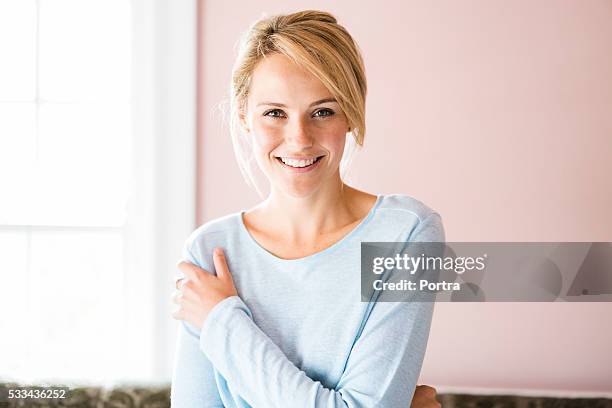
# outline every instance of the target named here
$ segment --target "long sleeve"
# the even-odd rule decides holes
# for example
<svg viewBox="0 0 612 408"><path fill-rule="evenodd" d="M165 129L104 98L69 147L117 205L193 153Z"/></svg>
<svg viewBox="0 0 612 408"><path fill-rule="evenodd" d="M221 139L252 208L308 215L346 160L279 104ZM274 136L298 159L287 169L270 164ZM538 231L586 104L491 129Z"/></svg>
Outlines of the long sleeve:
<svg viewBox="0 0 612 408"><path fill-rule="evenodd" d="M173 369L171 389L171 407L176 408L223 408L215 380L212 364L199 348L199 334L198 329L180 320L178 330ZM183 259L197 265L201 265L189 250L187 243L183 250Z"/></svg>
<svg viewBox="0 0 612 408"><path fill-rule="evenodd" d="M254 323L250 310L237 295L225 299L213 308L202 327L200 339L200 348L231 387L250 405L256 407L314 407L321 408L344 407L409 407L425 352L433 310L433 302L375 302L369 304L369 315L361 332L355 340L342 376L335 389L326 388L321 383L310 378L287 358L276 344ZM439 214L434 213L421 221L410 236L410 241L444 241L444 232Z"/></svg>
<svg viewBox="0 0 612 408"><path fill-rule="evenodd" d="M199 348L199 335L182 321L179 325L178 336L176 345L171 390L171 406L178 408L224 408L218 392L211 363Z"/></svg>

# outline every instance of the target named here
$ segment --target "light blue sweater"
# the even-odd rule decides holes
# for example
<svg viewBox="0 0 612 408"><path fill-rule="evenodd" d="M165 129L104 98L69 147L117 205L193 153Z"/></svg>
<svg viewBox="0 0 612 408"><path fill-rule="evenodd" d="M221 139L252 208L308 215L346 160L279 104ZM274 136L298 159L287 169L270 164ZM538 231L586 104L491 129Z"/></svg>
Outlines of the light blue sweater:
<svg viewBox="0 0 612 408"><path fill-rule="evenodd" d="M171 403L174 408L235 407L327 407L375 407L408 408L418 379L427 343L434 302L361 302L360 242L365 241L422 241L445 242L445 235L440 216L418 200L405 195L379 195L375 205L358 226L331 247L309 256L292 260L281 259L268 252L254 240L244 225L240 211L204 224L194 231L186 242L183 258L213 273L212 251L217 245L223 248L239 295L225 299L213 308L200 331L188 323L180 322L172 380Z"/></svg>

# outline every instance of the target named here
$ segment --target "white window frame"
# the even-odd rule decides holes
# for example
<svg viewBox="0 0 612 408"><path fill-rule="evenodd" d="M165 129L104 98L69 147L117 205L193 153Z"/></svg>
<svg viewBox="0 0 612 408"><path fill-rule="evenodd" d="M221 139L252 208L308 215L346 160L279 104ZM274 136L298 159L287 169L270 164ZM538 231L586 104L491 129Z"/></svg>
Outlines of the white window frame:
<svg viewBox="0 0 612 408"><path fill-rule="evenodd" d="M125 349L133 352L127 354L124 370L117 370L123 381L164 384L170 382L178 322L169 315L173 307L170 297L173 289L173 278L184 241L196 226L196 66L197 0L132 0L133 55L132 76L132 105L133 133L132 158L134 183L128 203L128 220L126 224L125 278L126 298Z"/></svg>

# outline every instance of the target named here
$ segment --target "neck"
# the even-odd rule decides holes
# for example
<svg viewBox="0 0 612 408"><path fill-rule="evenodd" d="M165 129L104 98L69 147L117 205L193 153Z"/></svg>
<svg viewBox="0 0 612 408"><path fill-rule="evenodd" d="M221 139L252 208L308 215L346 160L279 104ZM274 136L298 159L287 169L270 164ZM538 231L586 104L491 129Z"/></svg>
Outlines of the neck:
<svg viewBox="0 0 612 408"><path fill-rule="evenodd" d="M277 190L273 189L261 208L267 215L271 227L278 236L284 236L292 244L305 244L315 242L323 235L335 232L343 227L356 221L360 215L354 205L353 200L355 189L345 184L338 178L338 183L328 183L307 197L294 197Z"/></svg>

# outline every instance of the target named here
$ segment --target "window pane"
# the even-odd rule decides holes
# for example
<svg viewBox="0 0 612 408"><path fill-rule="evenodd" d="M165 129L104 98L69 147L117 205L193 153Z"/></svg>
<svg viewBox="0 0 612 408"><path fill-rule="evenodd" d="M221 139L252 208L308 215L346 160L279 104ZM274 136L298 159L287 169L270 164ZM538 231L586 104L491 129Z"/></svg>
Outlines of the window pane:
<svg viewBox="0 0 612 408"><path fill-rule="evenodd" d="M121 226L124 222L130 170L129 166L130 144L130 110L128 104L43 104L40 111L39 158L39 171L36 190L39 204L32 222L39 225L82 225Z"/></svg>
<svg viewBox="0 0 612 408"><path fill-rule="evenodd" d="M121 343L123 296L122 236L120 232L37 231L32 232L30 293L31 305L30 328L31 350L28 360L29 374L40 379L106 381L117 376L116 368L121 360L119 353Z"/></svg>
<svg viewBox="0 0 612 408"><path fill-rule="evenodd" d="M33 186L35 166L35 142L36 122L35 118L36 110L34 103L20 103L16 104L0 103L0 224L22 223L26 222L32 210L30 206L32 202L31 191Z"/></svg>
<svg viewBox="0 0 612 408"><path fill-rule="evenodd" d="M61 101L90 100L117 100L125 103L129 99L130 53L131 40L130 23L130 0L40 0L40 95L44 100Z"/></svg>
<svg viewBox="0 0 612 408"><path fill-rule="evenodd" d="M0 0L0 55L2 59L0 66L0 101L33 101L35 97L36 34L36 9L34 0Z"/></svg>

